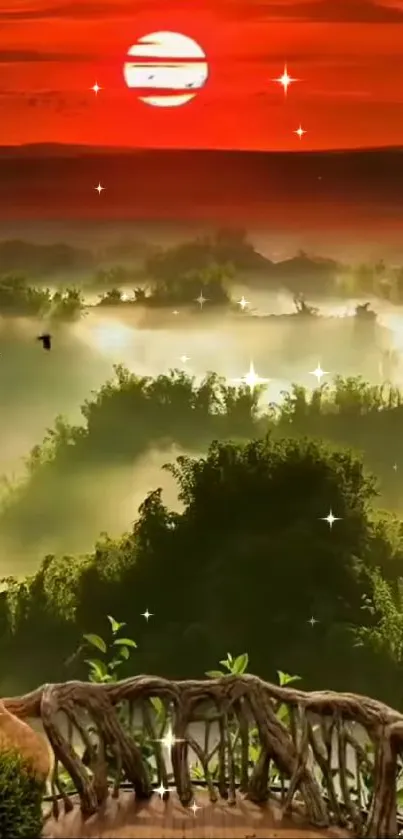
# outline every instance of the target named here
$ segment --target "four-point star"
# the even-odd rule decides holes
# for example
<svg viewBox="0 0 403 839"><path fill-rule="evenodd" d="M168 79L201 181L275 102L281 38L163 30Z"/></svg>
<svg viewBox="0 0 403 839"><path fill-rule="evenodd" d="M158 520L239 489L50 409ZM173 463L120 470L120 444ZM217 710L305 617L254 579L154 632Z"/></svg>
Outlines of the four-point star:
<svg viewBox="0 0 403 839"><path fill-rule="evenodd" d="M250 305L248 301L247 300L246 301L244 296L242 296L242 298L238 301L238 305L239 305L242 311L243 311Z"/></svg>
<svg viewBox="0 0 403 839"><path fill-rule="evenodd" d="M190 808L193 812L194 815L196 815L197 811L201 809L203 809L194 801Z"/></svg>
<svg viewBox="0 0 403 839"><path fill-rule="evenodd" d="M199 297L195 299L195 303L196 301L200 306L201 310L202 309L205 302L207 302L207 298L204 298L203 293L201 290L200 293Z"/></svg>
<svg viewBox="0 0 403 839"><path fill-rule="evenodd" d="M185 742L183 738L176 738L172 731L172 727L169 727L164 737L156 739L156 742L160 742L167 750L171 750L173 746L177 743L181 742Z"/></svg>
<svg viewBox="0 0 403 839"><path fill-rule="evenodd" d="M154 613L150 613L147 607L146 611L140 616L143 616L146 620L148 623L149 618L154 615L152 614Z"/></svg>
<svg viewBox="0 0 403 839"><path fill-rule="evenodd" d="M99 196L101 193L105 188L100 183L94 188L97 192L98 191Z"/></svg>
<svg viewBox="0 0 403 839"><path fill-rule="evenodd" d="M314 625L319 622L319 621L312 616L307 622L311 625L312 629Z"/></svg>
<svg viewBox="0 0 403 839"><path fill-rule="evenodd" d="M95 82L94 86L90 89L94 91L95 95L97 95L100 90L103 89L97 84L99 83Z"/></svg>
<svg viewBox="0 0 403 839"><path fill-rule="evenodd" d="M270 379L260 377L256 372L254 366L253 361L251 361L249 371L245 376L240 379L235 379L235 382L246 384L252 391L257 385L269 383Z"/></svg>
<svg viewBox="0 0 403 839"><path fill-rule="evenodd" d="M315 370L311 371L310 370L310 375L312 375L316 377L319 385L320 385L322 377L329 374L328 373L328 372L322 370L320 363L319 362Z"/></svg>
<svg viewBox="0 0 403 839"><path fill-rule="evenodd" d="M162 800L167 792L168 793L169 790L168 789L164 787L163 783L161 783L159 787L155 789L155 792L159 795Z"/></svg>
<svg viewBox="0 0 403 839"><path fill-rule="evenodd" d="M278 78L272 80L278 83L283 87L285 96L287 95L288 89L291 84L296 82L300 80L291 77L288 73L287 65L285 64L283 74Z"/></svg>
<svg viewBox="0 0 403 839"><path fill-rule="evenodd" d="M336 521L340 521L342 519L339 517L335 517L332 512L331 508L329 514L325 517L321 517L321 521L326 521L329 525L330 529L332 529L333 525Z"/></svg>
<svg viewBox="0 0 403 839"><path fill-rule="evenodd" d="M298 135L299 139L302 140L302 137L307 133L306 130L303 129L301 125L300 125L298 129L293 132L297 135Z"/></svg>

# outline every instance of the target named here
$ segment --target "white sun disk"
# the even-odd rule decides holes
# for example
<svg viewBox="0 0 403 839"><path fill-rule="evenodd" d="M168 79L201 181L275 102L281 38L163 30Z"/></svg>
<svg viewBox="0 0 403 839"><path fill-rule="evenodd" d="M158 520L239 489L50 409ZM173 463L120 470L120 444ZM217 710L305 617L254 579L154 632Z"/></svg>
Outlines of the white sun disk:
<svg viewBox="0 0 403 839"><path fill-rule="evenodd" d="M141 91L150 90L160 91L153 95L138 95L141 102L158 107L174 107L190 102L206 82L208 77L208 65L204 51L192 38L179 33L161 31L149 34L140 38L138 42L129 48L123 71L125 82L129 88Z"/></svg>

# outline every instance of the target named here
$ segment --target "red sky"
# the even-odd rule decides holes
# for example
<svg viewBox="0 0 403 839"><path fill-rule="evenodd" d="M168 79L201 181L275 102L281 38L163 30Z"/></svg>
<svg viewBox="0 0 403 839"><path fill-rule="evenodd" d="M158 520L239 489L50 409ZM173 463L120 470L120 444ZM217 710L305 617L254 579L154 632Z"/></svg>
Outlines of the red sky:
<svg viewBox="0 0 403 839"><path fill-rule="evenodd" d="M403 145L403 0L161 0L0 0L0 119L2 144L54 142L158 148L193 148L290 150ZM210 74L207 84L192 102L179 108L153 108L139 101L135 92L125 87L122 70L127 49L141 36L157 30L177 31L195 38L208 55ZM286 100L280 86L270 80L281 75L286 61L290 75L301 80L290 87ZM301 142L293 132L301 124L307 133ZM90 89L96 80L103 90L96 96Z"/></svg>

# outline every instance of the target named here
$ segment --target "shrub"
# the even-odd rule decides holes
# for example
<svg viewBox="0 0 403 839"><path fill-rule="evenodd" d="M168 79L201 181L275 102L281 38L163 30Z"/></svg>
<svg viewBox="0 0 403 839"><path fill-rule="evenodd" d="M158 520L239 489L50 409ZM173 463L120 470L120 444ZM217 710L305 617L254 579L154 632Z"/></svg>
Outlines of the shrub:
<svg viewBox="0 0 403 839"><path fill-rule="evenodd" d="M39 779L33 771L29 762L16 751L12 750L0 754L0 839L39 839L42 833L43 821L42 801L45 786L43 780Z"/></svg>

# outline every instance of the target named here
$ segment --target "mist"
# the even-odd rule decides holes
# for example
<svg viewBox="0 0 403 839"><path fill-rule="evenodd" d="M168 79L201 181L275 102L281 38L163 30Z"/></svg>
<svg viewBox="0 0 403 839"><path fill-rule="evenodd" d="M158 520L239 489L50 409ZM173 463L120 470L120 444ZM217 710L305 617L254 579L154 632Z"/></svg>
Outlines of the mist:
<svg viewBox="0 0 403 839"><path fill-rule="evenodd" d="M35 337L48 325L29 319L0 319L0 384L2 396L0 416L0 472L11 484L25 475L24 459L61 414L71 423L84 423L79 407L113 375L113 365L122 364L139 376L157 376L177 368L200 380L211 370L231 381L240 381L253 362L257 375L268 379L261 406L278 401L293 382L311 389L317 385L311 372L319 364L328 374L326 382L336 375L348 376L363 375L369 382L380 383L382 353L390 348L401 352L403 340L403 308L373 299L370 306L379 314L375 341L357 337L353 315L359 300L308 300L319 308L323 318L267 319L268 314L286 315L296 311L291 294L284 292L273 294L236 284L230 293L236 302L243 294L250 305L245 313L214 313L207 304L188 313L143 309L139 307L89 308L80 322L52 328L53 349L47 354ZM79 553L89 551L103 530L115 537L132 527L139 506L150 491L162 486L164 502L171 508L178 508L177 488L172 477L161 469L164 463L173 461L183 450L170 439L150 445L128 464L114 464L106 451L96 451L90 467L54 471L36 487L35 494L15 503L6 524L0 519L0 576L32 574L46 553ZM403 371L400 360L393 371L393 384L403 385ZM201 456L199 440L188 452Z"/></svg>

